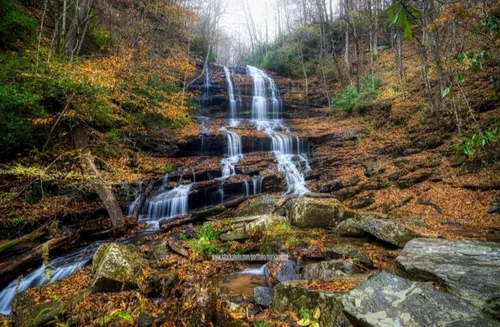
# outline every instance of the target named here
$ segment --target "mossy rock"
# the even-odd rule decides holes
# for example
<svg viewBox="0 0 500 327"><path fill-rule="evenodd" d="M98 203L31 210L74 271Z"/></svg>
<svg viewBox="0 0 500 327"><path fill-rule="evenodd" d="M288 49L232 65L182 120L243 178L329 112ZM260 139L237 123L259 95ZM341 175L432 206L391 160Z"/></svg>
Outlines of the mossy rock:
<svg viewBox="0 0 500 327"><path fill-rule="evenodd" d="M94 255L93 260L93 267L94 279L93 286L95 291L112 292L116 292L125 289L134 289L138 288L138 282L149 264L137 247L133 245L125 245L114 243L105 243L100 246Z"/></svg>
<svg viewBox="0 0 500 327"><path fill-rule="evenodd" d="M12 311L15 322L15 326L24 327L34 327L50 325L49 323L59 319L63 319L66 313L78 304L83 298L87 291L83 291L68 300L62 301L58 299L53 299L52 301L43 303L36 303L36 299L32 296L30 292L24 292L17 295L14 300ZM41 287L46 287L46 285Z"/></svg>
<svg viewBox="0 0 500 327"><path fill-rule="evenodd" d="M235 217L244 216L253 216L260 215L271 214L274 209L276 202L281 198L277 196L266 195L262 195L257 197L250 199L244 203L239 207L235 213Z"/></svg>
<svg viewBox="0 0 500 327"><path fill-rule="evenodd" d="M321 198L299 197L293 202L291 210L291 223L296 226L302 228L331 228L343 221L350 218L356 218L357 214L353 211L348 209L336 199L332 198Z"/></svg>
<svg viewBox="0 0 500 327"><path fill-rule="evenodd" d="M320 326L342 326L342 324L348 325L347 317L342 312L343 307L341 301L342 296L347 292L339 292L307 289L301 285L301 281L289 281L278 284L275 288L273 299L271 305L271 309L276 312L281 313L288 309L298 313L301 310L307 310L313 313L318 307L320 311L320 316L318 321Z"/></svg>

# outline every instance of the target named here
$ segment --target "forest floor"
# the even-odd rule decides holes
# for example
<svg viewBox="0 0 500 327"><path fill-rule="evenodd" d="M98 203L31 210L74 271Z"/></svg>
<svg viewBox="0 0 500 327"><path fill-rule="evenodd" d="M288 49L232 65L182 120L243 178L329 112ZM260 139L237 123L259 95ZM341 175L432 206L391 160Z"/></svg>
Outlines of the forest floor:
<svg viewBox="0 0 500 327"><path fill-rule="evenodd" d="M397 88L398 82L390 64L393 52L381 52L382 77L378 95L360 112L331 114L328 107L314 108L286 121L292 132L300 136L321 139L313 144L310 168L319 176L307 183L312 192L331 193L352 209L386 214L393 218L424 217L425 227L412 227L423 235L451 239L471 239L499 241L500 213L487 213L493 202L500 200L500 162L484 162L470 166L457 164L451 146L457 136L451 133L443 133L421 124L425 119L417 109L426 101L419 90L403 97ZM212 261L191 251L187 257L172 253L165 258L152 260L152 269L146 279L150 281L159 273L175 271L176 275L170 284L160 286L161 294L147 296L147 285L137 291L125 291L114 293L95 293L90 291L93 273L89 266L54 284L29 290L24 294L33 298L34 304L70 301L77 296L83 298L66 315L66 320L83 325L106 325L115 319L119 325L141 325L138 321L143 318L147 326L189 326L196 321L208 326L213 319L208 313L224 313L216 319L228 319L241 326L265 326L256 323L266 321L276 326L290 326L301 319L293 310L278 314L266 310L259 312L248 300L252 295L221 287L227 283L227 276L246 267L238 263ZM108 223L103 219L99 199L83 186L86 182L74 163L67 166L56 163L48 169L44 159L23 158L0 166L0 173L4 180L0 204L2 239L11 238L24 234L44 222L59 217L63 223L89 224L88 215L98 222L97 230ZM102 157L102 177L112 184L128 184L147 179L161 179L166 167L188 167L202 165L207 169L219 169L219 161L214 158L200 163L199 158L180 159L134 153L130 149L101 141L98 152L115 151L119 156ZM343 242L337 235L323 229L304 230L294 227L288 227L282 249L296 257L315 256L334 243ZM374 261L376 269L393 270L393 262L398 253L395 249L361 239L357 241L363 251ZM245 253L259 247L266 236L280 234L280 230L271 230L243 242L217 242L229 253ZM153 246L181 233L194 233L190 225L143 238L139 244L144 253L153 254ZM304 80L277 81L293 85L284 102L304 101L299 91ZM175 132L174 138L179 142L199 134L199 126L194 123ZM468 97L481 103L479 89L486 93L483 79L479 78L468 89ZM420 86L418 72L408 71L406 76L407 90ZM479 120L500 120L498 104L494 109L479 113ZM31 199L36 190L33 185L42 181L53 190ZM308 286L324 289L350 289L349 285L331 283ZM321 87L311 97L322 97ZM312 85L321 85L320 80L312 78ZM223 216L231 216L235 211L228 211ZM104 140L104 136L96 135L96 140ZM337 82L330 88L340 89ZM237 211L249 205L244 202ZM26 195L25 188L34 189ZM132 324L129 317L135 317Z"/></svg>

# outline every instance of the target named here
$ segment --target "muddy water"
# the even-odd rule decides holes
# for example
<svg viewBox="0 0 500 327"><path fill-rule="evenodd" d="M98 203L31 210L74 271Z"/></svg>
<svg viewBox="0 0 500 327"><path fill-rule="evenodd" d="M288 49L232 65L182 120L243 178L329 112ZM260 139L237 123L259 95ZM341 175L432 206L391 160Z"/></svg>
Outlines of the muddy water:
<svg viewBox="0 0 500 327"><path fill-rule="evenodd" d="M231 274L222 282L221 287L223 292L238 294L238 295L253 296L253 288L260 286L267 286L266 280L263 271L263 266L258 264L249 264L244 271Z"/></svg>

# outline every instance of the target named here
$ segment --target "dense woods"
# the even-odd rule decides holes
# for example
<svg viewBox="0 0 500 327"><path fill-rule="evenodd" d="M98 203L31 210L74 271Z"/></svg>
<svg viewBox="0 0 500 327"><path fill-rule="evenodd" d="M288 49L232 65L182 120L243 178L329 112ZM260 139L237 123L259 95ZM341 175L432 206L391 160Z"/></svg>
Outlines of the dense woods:
<svg viewBox="0 0 500 327"><path fill-rule="evenodd" d="M500 3L487 0L41 0L0 0L0 321L6 326L416 326L499 326L500 213ZM212 255L270 255L264 259L215 260Z"/></svg>

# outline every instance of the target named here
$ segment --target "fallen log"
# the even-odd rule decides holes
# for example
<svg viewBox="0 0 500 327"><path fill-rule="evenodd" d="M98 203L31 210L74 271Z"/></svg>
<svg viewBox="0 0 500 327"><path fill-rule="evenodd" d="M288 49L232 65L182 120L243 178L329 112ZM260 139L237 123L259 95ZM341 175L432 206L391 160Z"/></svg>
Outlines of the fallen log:
<svg viewBox="0 0 500 327"><path fill-rule="evenodd" d="M73 234L69 233L55 238L53 238L40 245L28 252L19 256L10 263L0 267L0 276L2 276L0 283L0 287L3 287L23 273L28 269L40 264L43 262L42 254L44 248L48 248L51 254L52 253L76 240Z"/></svg>
<svg viewBox="0 0 500 327"><path fill-rule="evenodd" d="M248 198L244 197L240 197L219 205L198 211L194 212L187 216L183 216L172 220L160 221L160 227L163 231L167 231L180 226L207 218L207 217L219 214L229 209L237 206L243 202Z"/></svg>
<svg viewBox="0 0 500 327"><path fill-rule="evenodd" d="M90 181L94 184L95 189L108 213L110 217L114 230L121 231L126 228L125 218L123 214L120 206L113 192L111 185L104 180L98 171L95 165L93 156L88 146L85 131L80 127L75 127L72 132L72 138L74 149L80 151L80 158L83 171L86 176L90 177Z"/></svg>
<svg viewBox="0 0 500 327"><path fill-rule="evenodd" d="M1 254L19 244L35 240L41 237L46 234L47 230L48 230L49 224L47 224L28 234L24 235L20 237L0 244L0 254Z"/></svg>

